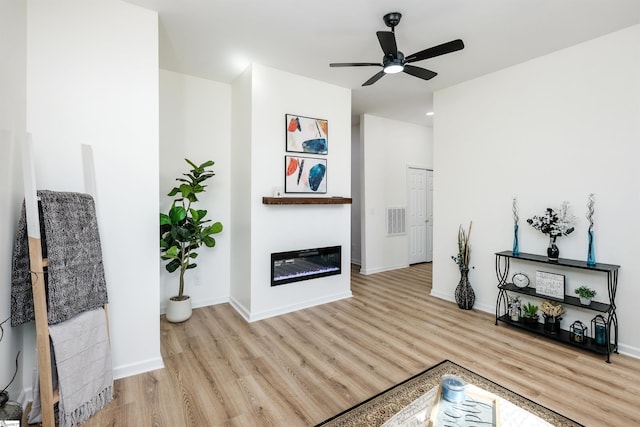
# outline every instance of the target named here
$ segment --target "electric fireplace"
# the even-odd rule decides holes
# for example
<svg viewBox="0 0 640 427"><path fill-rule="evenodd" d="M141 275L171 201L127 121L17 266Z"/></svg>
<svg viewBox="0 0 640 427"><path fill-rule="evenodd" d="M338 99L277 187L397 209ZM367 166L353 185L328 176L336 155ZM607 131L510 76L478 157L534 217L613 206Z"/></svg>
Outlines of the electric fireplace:
<svg viewBox="0 0 640 427"><path fill-rule="evenodd" d="M332 247L298 250L271 254L271 286L275 286L279 285L322 277L341 274L341 246L334 246Z"/></svg>

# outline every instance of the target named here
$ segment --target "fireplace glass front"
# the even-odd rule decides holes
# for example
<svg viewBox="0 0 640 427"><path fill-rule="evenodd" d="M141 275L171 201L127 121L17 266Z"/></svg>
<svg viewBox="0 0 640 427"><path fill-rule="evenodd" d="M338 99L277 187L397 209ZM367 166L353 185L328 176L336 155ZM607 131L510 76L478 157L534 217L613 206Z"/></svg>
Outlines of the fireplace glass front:
<svg viewBox="0 0 640 427"><path fill-rule="evenodd" d="M273 286L327 276L341 274L341 246L330 247L300 250L276 253L271 254L271 285Z"/></svg>

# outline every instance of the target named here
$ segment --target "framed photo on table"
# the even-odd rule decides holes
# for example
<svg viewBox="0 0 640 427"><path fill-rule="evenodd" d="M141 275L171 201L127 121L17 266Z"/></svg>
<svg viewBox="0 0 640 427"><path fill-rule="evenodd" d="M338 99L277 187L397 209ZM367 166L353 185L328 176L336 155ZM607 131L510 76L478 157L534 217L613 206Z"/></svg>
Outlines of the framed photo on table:
<svg viewBox="0 0 640 427"><path fill-rule="evenodd" d="M540 271L536 271L536 294L539 295L555 298L563 301L565 297L565 277L564 275Z"/></svg>

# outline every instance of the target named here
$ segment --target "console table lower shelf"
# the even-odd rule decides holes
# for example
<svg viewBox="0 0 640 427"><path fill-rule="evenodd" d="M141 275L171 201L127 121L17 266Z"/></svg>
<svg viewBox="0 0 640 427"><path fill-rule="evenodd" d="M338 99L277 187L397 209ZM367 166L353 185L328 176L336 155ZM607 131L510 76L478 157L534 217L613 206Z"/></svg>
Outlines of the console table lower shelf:
<svg viewBox="0 0 640 427"><path fill-rule="evenodd" d="M499 321L517 328L543 337L606 356L606 362L611 363L610 357L611 353L618 353L618 322L615 302L619 265L597 263L591 266L587 265L586 261L560 258L556 261L551 261L546 257L537 254L521 253L514 255L512 251L508 250L495 253L496 257L495 262L498 292L496 303L496 326ZM543 323L531 324L518 321L513 321L509 315L509 298L512 293L523 295L529 298L544 299L557 302L569 307L575 307L597 313L592 322L600 318L604 324L605 339L600 344L596 344L595 337L581 336L583 341L579 342L571 339L573 334L567 330L561 330L557 333L553 334L546 330ZM547 296L544 292L539 293L538 283L533 287L520 287L513 283L513 277L510 272L510 266L512 262L517 263L518 268L528 264L550 267L556 270L566 270L568 274L579 271L594 276L602 274L606 275L606 292L608 296L608 301L594 301L588 306L582 305L579 299L566 293L566 289L556 289L563 292L555 292L556 297Z"/></svg>
<svg viewBox="0 0 640 427"><path fill-rule="evenodd" d="M549 339L568 344L575 347L580 348L599 354L608 355L609 351L607 345L599 345L590 337L584 337L584 341L582 343L576 342L571 340L571 334L569 331L561 329L558 333L554 334L544 331L544 323L526 324L520 321L518 322L511 320L508 315L504 315L497 318L497 320L512 326L526 331L531 332Z"/></svg>

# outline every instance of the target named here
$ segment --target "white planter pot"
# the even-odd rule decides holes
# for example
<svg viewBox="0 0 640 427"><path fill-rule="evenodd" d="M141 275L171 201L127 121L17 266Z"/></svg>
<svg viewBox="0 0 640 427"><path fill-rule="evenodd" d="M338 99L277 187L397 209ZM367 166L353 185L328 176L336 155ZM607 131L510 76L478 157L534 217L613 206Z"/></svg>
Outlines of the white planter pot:
<svg viewBox="0 0 640 427"><path fill-rule="evenodd" d="M592 300L593 299L588 298L580 297L580 303L583 305L590 305Z"/></svg>
<svg viewBox="0 0 640 427"><path fill-rule="evenodd" d="M187 320L191 317L192 313L192 309L191 300L189 296L183 296L186 298L182 300L175 300L176 297L171 297L168 302L166 309L166 317L167 321L174 323L182 322Z"/></svg>

